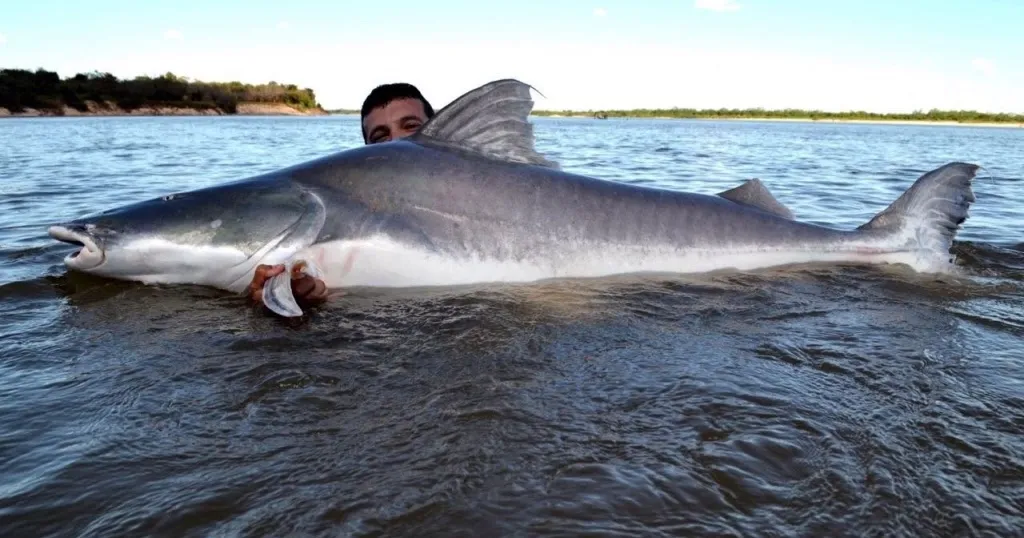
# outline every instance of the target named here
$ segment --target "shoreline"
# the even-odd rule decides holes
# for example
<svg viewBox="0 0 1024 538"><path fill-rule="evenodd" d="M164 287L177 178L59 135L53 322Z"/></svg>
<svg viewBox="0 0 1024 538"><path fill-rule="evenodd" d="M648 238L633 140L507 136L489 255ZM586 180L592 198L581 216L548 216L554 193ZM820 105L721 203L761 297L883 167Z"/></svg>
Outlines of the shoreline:
<svg viewBox="0 0 1024 538"><path fill-rule="evenodd" d="M732 121L769 122L855 124L899 125L942 126L964 127L1007 128L1024 128L1024 122L963 122L952 120L934 120L916 119L912 120L890 119L862 119L794 117L790 118L766 117L731 117L727 116L717 117L710 116L706 117L639 116L618 116L606 118L595 118L591 115L585 114L543 114L530 114L534 117L553 118L570 118L602 120L607 119L650 120L680 120L703 121Z"/></svg>
<svg viewBox="0 0 1024 538"><path fill-rule="evenodd" d="M217 107L194 107L159 105L146 105L129 110L109 103L105 106L89 101L85 112L64 105L61 109L36 109L28 108L20 112L12 112L0 106L0 119L9 118L111 117L206 116L341 116L354 114L346 110L337 112L325 110L321 108L301 110L283 103L247 102L237 103L235 112L227 112ZM738 121L761 122L856 124L939 126L998 128L1024 128L1024 122L962 122L951 120L929 120L817 118L739 117L683 117L661 116L616 116L612 118L596 118L587 114L558 114L542 113L529 115L536 118L550 118L651 120Z"/></svg>
<svg viewBox="0 0 1024 538"><path fill-rule="evenodd" d="M896 125L956 126L973 127L995 127L1024 128L1024 123L1010 122L962 122L950 120L910 120L888 119L834 119L828 118L824 119L806 118L736 118L723 117L719 118L693 118L723 121L751 121L774 122L799 122L822 123L846 123Z"/></svg>
<svg viewBox="0 0 1024 538"><path fill-rule="evenodd" d="M322 108L301 110L283 103L241 102L237 104L235 112L229 112L217 107L197 107L162 105L145 105L128 110L111 103L103 105L90 101L86 103L88 110L81 111L65 105L60 109L38 109L28 108L19 112L12 112L0 106L0 118L51 118L74 117L122 117L191 116L314 116L329 115Z"/></svg>

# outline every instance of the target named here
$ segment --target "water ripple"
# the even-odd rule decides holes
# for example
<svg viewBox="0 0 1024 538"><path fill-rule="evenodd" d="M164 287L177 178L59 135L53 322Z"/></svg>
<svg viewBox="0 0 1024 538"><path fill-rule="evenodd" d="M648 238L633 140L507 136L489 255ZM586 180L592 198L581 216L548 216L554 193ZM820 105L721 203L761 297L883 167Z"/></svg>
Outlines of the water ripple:
<svg viewBox="0 0 1024 538"><path fill-rule="evenodd" d="M270 318L233 295L191 286L145 286L65 273L60 260L69 250L44 235L48 224L132 200L238 179L360 144L357 117L322 118L55 118L0 121L0 461L0 529L8 536L232 535L983 536L1011 536L1024 527L1024 361L1020 352L1024 326L1024 220L1019 200L1024 130L722 121L537 119L538 147L570 169L617 181L714 194L756 176L802 220L843 227L858 226L894 199L922 172L956 158L985 165L974 208L954 249L965 276L936 279L897 268L827 268L671 278L610 279L446 290L352 292L300 325Z"/></svg>

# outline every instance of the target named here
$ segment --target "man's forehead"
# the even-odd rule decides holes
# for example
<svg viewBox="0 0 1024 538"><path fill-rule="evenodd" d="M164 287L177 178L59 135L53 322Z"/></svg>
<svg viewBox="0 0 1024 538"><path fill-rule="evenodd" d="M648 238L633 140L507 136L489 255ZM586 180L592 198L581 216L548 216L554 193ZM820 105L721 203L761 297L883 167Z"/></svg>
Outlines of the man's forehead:
<svg viewBox="0 0 1024 538"><path fill-rule="evenodd" d="M412 114L422 118L426 116L423 104L419 99L411 98L400 98L391 101L386 105L372 109L367 115L366 121L376 120L380 121L385 120L390 117L401 117Z"/></svg>

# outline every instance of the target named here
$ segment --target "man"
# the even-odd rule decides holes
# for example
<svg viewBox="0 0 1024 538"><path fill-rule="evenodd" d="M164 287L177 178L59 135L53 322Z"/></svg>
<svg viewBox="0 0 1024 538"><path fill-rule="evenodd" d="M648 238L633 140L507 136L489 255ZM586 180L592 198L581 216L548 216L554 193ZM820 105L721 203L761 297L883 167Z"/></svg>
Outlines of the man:
<svg viewBox="0 0 1024 538"><path fill-rule="evenodd" d="M415 86L405 83L393 83L379 86L372 91L364 101L361 112L363 138L366 144L378 143L406 137L414 133L430 118L434 116L434 110Z"/></svg>
<svg viewBox="0 0 1024 538"><path fill-rule="evenodd" d="M414 133L435 114L430 104L416 87L407 83L393 83L377 86L365 99L361 109L361 126L364 144L374 144L404 138ZM302 309L325 302L328 296L327 288L323 281L304 275L299 278L292 278L292 292ZM257 303L261 303L263 285L266 280L284 271L284 265L258 265L249 288L249 297Z"/></svg>

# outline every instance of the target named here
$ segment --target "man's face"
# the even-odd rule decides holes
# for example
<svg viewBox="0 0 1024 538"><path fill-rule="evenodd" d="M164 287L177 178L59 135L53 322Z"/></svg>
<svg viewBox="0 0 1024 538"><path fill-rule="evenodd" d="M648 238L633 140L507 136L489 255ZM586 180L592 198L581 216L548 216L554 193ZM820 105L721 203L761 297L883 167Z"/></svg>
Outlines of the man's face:
<svg viewBox="0 0 1024 538"><path fill-rule="evenodd" d="M386 106L373 109L363 120L363 127L366 134L366 143L371 144L383 142L406 137L414 133L428 120L421 100L412 98L404 98L391 101Z"/></svg>

